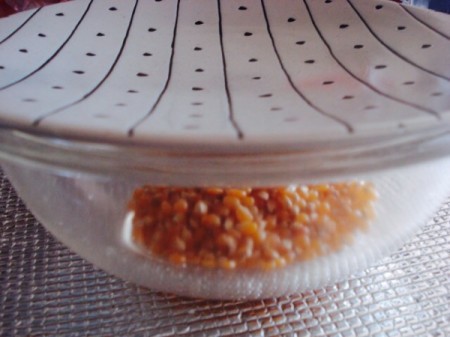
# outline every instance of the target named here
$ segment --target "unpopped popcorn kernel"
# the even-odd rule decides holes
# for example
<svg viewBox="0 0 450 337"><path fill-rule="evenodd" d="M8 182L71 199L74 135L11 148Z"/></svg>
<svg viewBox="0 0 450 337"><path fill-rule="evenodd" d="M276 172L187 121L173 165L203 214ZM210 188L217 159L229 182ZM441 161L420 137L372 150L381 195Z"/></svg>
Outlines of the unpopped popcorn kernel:
<svg viewBox="0 0 450 337"><path fill-rule="evenodd" d="M364 182L339 183L268 188L170 188L145 186L136 190L129 204L130 209L134 212L133 227L133 238L135 242L148 249L156 256L164 259L176 265L198 265L208 268L234 269L241 268L255 268L265 270L282 267L297 261L304 261L341 249L343 245L352 241L353 233L357 230L364 230L375 215L373 204L377 197L377 193L372 185Z"/></svg>

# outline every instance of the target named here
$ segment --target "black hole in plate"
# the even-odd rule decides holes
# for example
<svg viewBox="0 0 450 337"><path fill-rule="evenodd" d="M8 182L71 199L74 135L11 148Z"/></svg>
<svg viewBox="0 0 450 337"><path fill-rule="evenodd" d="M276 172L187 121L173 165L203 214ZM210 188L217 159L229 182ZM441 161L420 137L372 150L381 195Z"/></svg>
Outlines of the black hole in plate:
<svg viewBox="0 0 450 337"><path fill-rule="evenodd" d="M299 41L297 41L296 44L299 45L304 45L305 43L305 41L303 40Z"/></svg>
<svg viewBox="0 0 450 337"><path fill-rule="evenodd" d="M362 49L364 46L361 44L356 44L355 46L354 44L354 49Z"/></svg>
<svg viewBox="0 0 450 337"><path fill-rule="evenodd" d="M186 125L184 128L184 129L189 130L194 130L199 129L199 126L197 125Z"/></svg>
<svg viewBox="0 0 450 337"><path fill-rule="evenodd" d="M254 34L250 32L246 32L245 31L244 36L251 36Z"/></svg>
<svg viewBox="0 0 450 337"><path fill-rule="evenodd" d="M259 95L260 98L265 98L272 97L272 94L270 93L265 94Z"/></svg>
<svg viewBox="0 0 450 337"><path fill-rule="evenodd" d="M195 91L201 91L204 89L200 87L192 87L192 90Z"/></svg>
<svg viewBox="0 0 450 337"><path fill-rule="evenodd" d="M237 9L242 10L247 10L247 7L243 6L241 6Z"/></svg>
<svg viewBox="0 0 450 337"><path fill-rule="evenodd" d="M311 64L315 63L315 60L311 59L310 60L306 60L303 62L307 64Z"/></svg>
<svg viewBox="0 0 450 337"><path fill-rule="evenodd" d="M148 32L155 32L156 30L156 28L150 27L152 28L148 28Z"/></svg>
<svg viewBox="0 0 450 337"><path fill-rule="evenodd" d="M288 117L283 120L286 122L293 122L298 121L298 118L296 117Z"/></svg>

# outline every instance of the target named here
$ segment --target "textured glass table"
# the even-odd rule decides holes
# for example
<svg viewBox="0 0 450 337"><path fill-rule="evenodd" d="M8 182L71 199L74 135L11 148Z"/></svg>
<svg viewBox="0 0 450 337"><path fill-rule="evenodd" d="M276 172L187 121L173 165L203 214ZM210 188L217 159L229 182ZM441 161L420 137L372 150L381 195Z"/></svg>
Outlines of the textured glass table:
<svg viewBox="0 0 450 337"><path fill-rule="evenodd" d="M256 301L210 301L177 297L172 295L153 292L122 281L99 270L54 240L29 212L5 177L0 176L0 336L378 336L450 336L450 198L425 227L401 249L364 272L353 276L348 280L328 287L286 297Z"/></svg>

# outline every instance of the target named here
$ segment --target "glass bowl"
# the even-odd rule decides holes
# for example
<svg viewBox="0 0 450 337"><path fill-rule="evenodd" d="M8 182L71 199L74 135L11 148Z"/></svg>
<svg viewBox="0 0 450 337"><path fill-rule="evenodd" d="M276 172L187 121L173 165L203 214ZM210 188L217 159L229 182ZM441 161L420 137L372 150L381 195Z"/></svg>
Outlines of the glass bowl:
<svg viewBox="0 0 450 337"><path fill-rule="evenodd" d="M352 170L337 169L318 164L317 153L281 155L276 158L245 157L238 160L221 156L207 157L157 156L146 148L99 144L49 138L8 130L1 130L2 165L5 172L32 212L51 233L74 251L103 269L124 279L156 290L197 297L229 299L244 299L278 296L318 287L334 282L362 269L400 246L420 225L424 225L450 191L450 158L438 158L448 152L449 136L412 145L413 150L408 151L404 145L397 149L391 149L396 158L385 158L391 150L375 151L384 155L367 159L360 170L352 164ZM144 185L163 186L232 186L236 187L279 186L338 181L367 181L375 187L378 197L374 205L376 215L366 229L355 231L352 242L338 250L306 261L294 262L286 266L267 270L255 268L239 268L228 270L191 265L184 266L176 265L152 255L150 251L132 242L130 212L127 206L135 189ZM304 161L316 164L310 168L297 164ZM237 166L241 169L232 172L227 166ZM371 159L383 162L382 166L371 163ZM207 167L212 162L219 173ZM342 165L341 159L329 161ZM327 164L327 159L323 157L319 160ZM314 167L323 168L311 172Z"/></svg>

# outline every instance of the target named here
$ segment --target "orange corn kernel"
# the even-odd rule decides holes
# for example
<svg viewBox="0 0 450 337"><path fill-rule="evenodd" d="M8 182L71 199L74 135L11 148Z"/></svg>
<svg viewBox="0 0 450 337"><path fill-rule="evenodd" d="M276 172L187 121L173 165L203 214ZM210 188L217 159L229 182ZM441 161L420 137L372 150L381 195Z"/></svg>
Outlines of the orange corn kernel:
<svg viewBox="0 0 450 337"><path fill-rule="evenodd" d="M307 260L338 250L352 240L354 231L366 229L375 215L374 202L378 196L376 191L371 184L360 182L339 183L268 188L241 189L233 188L170 188L145 186L136 190L129 204L129 208L134 212L133 227L133 239L139 244L147 248L156 256L163 258L176 265L198 265L208 268L234 269L241 268L255 268L265 270L282 267L290 263Z"/></svg>

